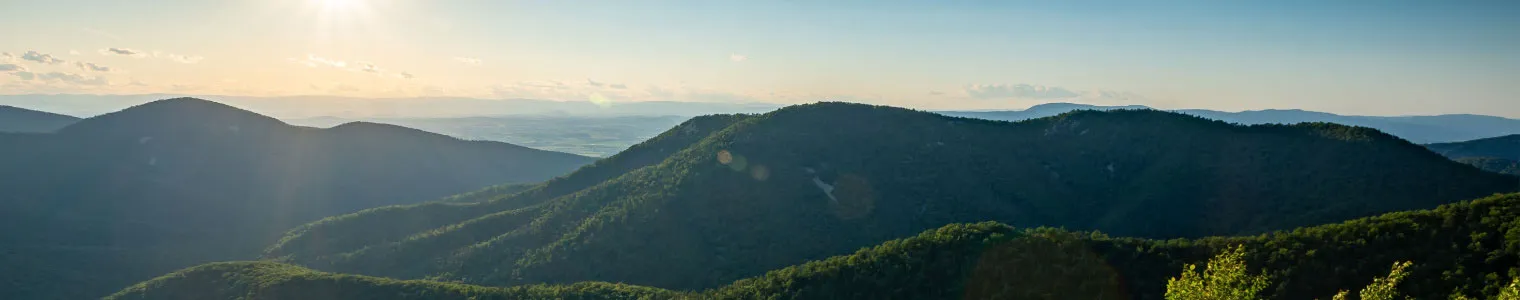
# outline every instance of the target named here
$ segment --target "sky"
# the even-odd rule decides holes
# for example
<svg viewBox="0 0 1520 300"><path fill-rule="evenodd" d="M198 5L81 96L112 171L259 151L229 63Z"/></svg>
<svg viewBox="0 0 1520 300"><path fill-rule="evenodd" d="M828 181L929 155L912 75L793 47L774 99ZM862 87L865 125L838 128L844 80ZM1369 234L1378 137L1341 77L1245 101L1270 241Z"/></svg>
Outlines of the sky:
<svg viewBox="0 0 1520 300"><path fill-rule="evenodd" d="M1365 115L1414 115L1468 113L1520 117L1520 17L1520 1L603 1L407 0L70 0L40 1L0 0L0 94L137 94L160 93L253 96L318 95L395 98L437 96L607 102L666 100L676 101L798 103L832 100L932 109L1008 109L1055 102L1228 110L1302 109Z"/></svg>

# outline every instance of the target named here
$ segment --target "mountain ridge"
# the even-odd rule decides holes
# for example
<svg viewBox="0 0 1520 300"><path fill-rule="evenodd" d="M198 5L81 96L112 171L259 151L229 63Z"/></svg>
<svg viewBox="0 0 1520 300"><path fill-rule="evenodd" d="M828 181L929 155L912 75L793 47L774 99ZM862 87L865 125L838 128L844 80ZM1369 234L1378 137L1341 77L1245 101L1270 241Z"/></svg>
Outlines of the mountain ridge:
<svg viewBox="0 0 1520 300"><path fill-rule="evenodd" d="M12 286L0 286L0 298L75 298L99 296L128 283L170 270L207 261L257 257L258 252L293 227L327 216L387 205L417 203L499 184L536 182L552 178L591 162L592 158L495 142L469 141L391 125L355 125L334 129L298 127L236 107L200 99L178 98L145 104L79 121L52 134L1 134L7 145L0 153L0 213L0 256L33 257L37 260L17 268L62 277L44 282L32 282L41 276L20 271L0 272L0 282L18 282ZM108 278L93 274L110 269Z"/></svg>
<svg viewBox="0 0 1520 300"><path fill-rule="evenodd" d="M23 133L45 133L52 132L81 120L79 118L71 116L42 111L33 110L12 106L0 105L0 132Z"/></svg>
<svg viewBox="0 0 1520 300"><path fill-rule="evenodd" d="M533 195L532 189L468 207L475 211L334 246L321 237L349 235L339 227L363 228L392 219L431 219L426 209L400 207L340 216L305 226L266 251L264 256L321 270L402 278L442 278L484 284L562 283L588 280L625 282L666 288L698 289L783 266L821 258L945 224L997 220L1020 226L1063 226L1136 236L1173 237L1255 233L1332 222L1397 210L1417 209L1514 189L1517 182L1450 161L1412 143L1372 129L1321 123L1243 126L1192 116L1147 110L1079 111L1042 119L1008 122L946 116L900 108L840 103L821 103L788 107L764 115L746 116L662 160L574 192ZM665 270L659 277L639 272L654 268ZM497 210L480 208L514 202ZM659 264L679 258L684 264Z"/></svg>

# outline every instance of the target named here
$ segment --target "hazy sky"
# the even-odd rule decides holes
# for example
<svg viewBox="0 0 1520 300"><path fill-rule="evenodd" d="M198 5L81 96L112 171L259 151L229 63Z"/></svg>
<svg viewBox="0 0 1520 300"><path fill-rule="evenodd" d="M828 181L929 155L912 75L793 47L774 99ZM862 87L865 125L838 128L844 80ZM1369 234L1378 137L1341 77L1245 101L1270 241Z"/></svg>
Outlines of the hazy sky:
<svg viewBox="0 0 1520 300"><path fill-rule="evenodd" d="M829 99L934 109L1015 108L1056 101L1230 110L1292 108L1372 115L1470 113L1520 116L1520 1L1260 1L1253 5L1237 1L986 1L896 2L892 1L612 1L390 0L66 0L44 1L0 1L0 94L55 93L129 94L158 93L241 95L335 95L373 97L445 96L613 101L673 100L797 103Z"/></svg>

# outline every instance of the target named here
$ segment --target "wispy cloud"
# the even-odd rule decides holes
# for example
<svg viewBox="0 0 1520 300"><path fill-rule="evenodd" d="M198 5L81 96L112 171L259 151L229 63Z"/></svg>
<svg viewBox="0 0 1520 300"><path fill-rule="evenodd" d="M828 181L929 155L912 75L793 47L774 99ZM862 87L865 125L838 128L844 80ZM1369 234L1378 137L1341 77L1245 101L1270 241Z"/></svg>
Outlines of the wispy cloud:
<svg viewBox="0 0 1520 300"><path fill-rule="evenodd" d="M405 79L413 79L414 77L414 75L410 73L406 72L402 72L398 74L399 77Z"/></svg>
<svg viewBox="0 0 1520 300"><path fill-rule="evenodd" d="M347 68L347 63L341 60L319 57L309 53L304 59L291 58L287 60L310 67L315 67L324 66L338 68Z"/></svg>
<svg viewBox="0 0 1520 300"><path fill-rule="evenodd" d="M623 84L612 84L608 87L615 89L626 89L628 88L627 85Z"/></svg>
<svg viewBox="0 0 1520 300"><path fill-rule="evenodd" d="M359 62L359 70L364 72L373 73L381 73L383 70L372 63L364 62Z"/></svg>
<svg viewBox="0 0 1520 300"><path fill-rule="evenodd" d="M25 71L29 71L25 67L17 64L5 63L0 64L0 72Z"/></svg>
<svg viewBox="0 0 1520 300"><path fill-rule="evenodd" d="M111 72L112 68L105 66L98 65L94 63L82 62L76 62L75 65L82 70L86 71L103 72Z"/></svg>
<svg viewBox="0 0 1520 300"><path fill-rule="evenodd" d="M57 72L37 73L23 71L11 73L24 80L39 80L49 82L61 82L82 85L89 85L93 86L108 85L109 81L103 77L95 76L93 77L70 73Z"/></svg>
<svg viewBox="0 0 1520 300"><path fill-rule="evenodd" d="M966 94L972 98L981 99L1038 99L1042 100L1055 99L1072 98L1080 96L1078 93L1059 87L1049 87L1040 85L1020 84L976 84L972 85L968 85L965 89Z"/></svg>
<svg viewBox="0 0 1520 300"><path fill-rule="evenodd" d="M140 58L148 56L145 52L127 48L119 48L111 47L113 48L100 49L98 52L104 55L118 55L135 57Z"/></svg>
<svg viewBox="0 0 1520 300"><path fill-rule="evenodd" d="M595 81L589 78L586 80L588 85L595 87L601 87L605 84L604 83Z"/></svg>
<svg viewBox="0 0 1520 300"><path fill-rule="evenodd" d="M160 57L166 58L172 61L185 64L195 64L201 62L204 58L200 56L185 55L170 53L164 54L160 54L155 51L155 56Z"/></svg>
<svg viewBox="0 0 1520 300"><path fill-rule="evenodd" d="M59 59L49 54L45 54L34 51L28 51L21 56L21 59L46 64L60 64L66 62L65 60Z"/></svg>
<svg viewBox="0 0 1520 300"><path fill-rule="evenodd" d="M729 60L733 62L743 62L748 60L749 59L747 55L735 54L730 54L729 56Z"/></svg>
<svg viewBox="0 0 1520 300"><path fill-rule="evenodd" d="M473 66L480 66L483 62L480 58L463 57L454 57L453 59L454 61L462 63Z"/></svg>

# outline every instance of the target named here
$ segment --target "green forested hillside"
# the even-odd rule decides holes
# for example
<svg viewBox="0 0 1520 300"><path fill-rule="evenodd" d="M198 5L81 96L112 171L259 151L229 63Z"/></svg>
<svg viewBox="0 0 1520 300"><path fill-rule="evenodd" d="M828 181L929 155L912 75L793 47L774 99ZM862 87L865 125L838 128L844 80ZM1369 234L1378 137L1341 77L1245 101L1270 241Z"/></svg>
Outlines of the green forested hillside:
<svg viewBox="0 0 1520 300"><path fill-rule="evenodd" d="M708 126L680 127L614 157L538 187L477 204L435 204L384 208L331 218L294 230L265 256L326 271L404 278L432 278L490 285L608 281L675 289L705 289L804 261L821 259L947 224L994 220L1015 226L1055 226L1127 236L1168 238L1258 233L1345 220L1399 210L1420 209L1516 189L1515 179L1456 164L1419 146L1370 129L1327 124L1241 126L1160 111L1082 111L1016 123L959 118L897 108L839 103L793 106L763 115L707 118Z"/></svg>
<svg viewBox="0 0 1520 300"><path fill-rule="evenodd" d="M1515 175L1520 176L1520 162L1510 159L1487 157L1464 157L1455 159L1456 161L1474 166L1484 170L1504 174Z"/></svg>
<svg viewBox="0 0 1520 300"><path fill-rule="evenodd" d="M290 228L328 216L380 206L423 202L506 182L537 182L561 175L590 162L591 158L491 142L466 141L392 125L351 123L324 130L291 126L271 118L210 101L186 98L158 101L83 120L50 134L0 134L0 224L0 261L13 262L0 269L0 299L92 298L165 272L210 261L253 258Z"/></svg>
<svg viewBox="0 0 1520 300"><path fill-rule="evenodd" d="M127 288L106 298L122 300L131 299L174 299L195 300L214 299L275 300L386 299L468 299L475 300L498 299L671 299L685 294L666 290L618 284L593 282L554 286L487 287L419 280L400 280L320 272L291 265L269 262L228 262L202 265L168 274Z"/></svg>
<svg viewBox="0 0 1520 300"><path fill-rule="evenodd" d="M1460 142L1431 144L1425 145L1433 151L1452 158L1479 157L1501 158L1520 162L1520 134Z"/></svg>
<svg viewBox="0 0 1520 300"><path fill-rule="evenodd" d="M114 295L112 299L335 299L526 299L545 298L626 299L640 297L734 299L1162 299L1169 278L1178 277L1186 264L1200 264L1216 253L1237 247L1247 249L1242 259L1251 273L1267 274L1270 284L1261 296L1267 299L1325 299L1341 290L1355 290L1388 273L1393 262L1413 262L1406 277L1395 287L1398 293L1418 299L1446 299L1452 295L1491 300L1520 275L1520 194L1509 194L1442 206L1435 209L1392 213L1335 224L1294 229L1252 236L1162 240L1110 237L1106 235L1047 228L1017 229L1000 223L953 224L843 255L783 268L704 291L676 292L660 289L602 283L495 288L426 281L406 281L326 273L270 262L222 263L191 268L131 287ZM643 270L648 274L662 273L662 268Z"/></svg>

